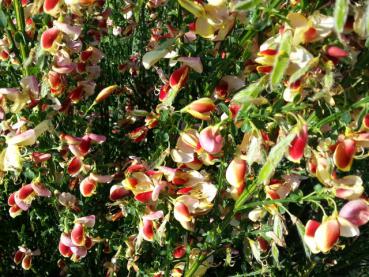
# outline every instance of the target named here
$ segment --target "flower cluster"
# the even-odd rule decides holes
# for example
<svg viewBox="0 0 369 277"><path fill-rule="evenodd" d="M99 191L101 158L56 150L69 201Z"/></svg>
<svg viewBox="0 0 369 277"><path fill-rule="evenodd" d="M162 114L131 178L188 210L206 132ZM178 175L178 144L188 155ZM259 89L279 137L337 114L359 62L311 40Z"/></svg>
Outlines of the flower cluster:
<svg viewBox="0 0 369 277"><path fill-rule="evenodd" d="M285 261L292 252L294 256L327 255L338 261L345 259L332 254L352 244L351 237L359 240L369 234L363 226L369 222L369 204L366 194L366 172L369 143L369 125L367 79L369 28L369 6L357 1L336 0L325 3L301 1L187 0L108 1L100 0L15 0L0 2L0 29L4 31L0 43L0 105L0 172L1 194L11 208L5 210L4 228L11 252L18 246L13 261L27 271L31 268L33 256L38 256L32 269L39 275L54 273L56 263L62 276L98 268L107 275L186 276L261 274L279 275L288 266ZM324 257L307 268L310 260L298 261L288 269L303 272L317 268L317 274L330 270ZM44 269L34 266L51 260ZM14 274L12 266L3 274ZM38 250L31 251L24 245L31 245ZM54 264L56 248L60 254ZM0 252L0 269L4 267Z"/></svg>

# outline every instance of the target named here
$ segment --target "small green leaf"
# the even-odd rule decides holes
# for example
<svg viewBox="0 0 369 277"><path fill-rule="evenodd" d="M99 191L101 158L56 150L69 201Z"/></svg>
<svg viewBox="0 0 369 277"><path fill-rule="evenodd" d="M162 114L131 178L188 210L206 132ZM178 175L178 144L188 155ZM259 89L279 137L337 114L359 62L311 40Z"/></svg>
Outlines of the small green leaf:
<svg viewBox="0 0 369 277"><path fill-rule="evenodd" d="M228 114L230 113L229 110L228 106L222 102L221 101L218 105L218 106L223 113Z"/></svg>
<svg viewBox="0 0 369 277"><path fill-rule="evenodd" d="M26 41L24 36L21 32L17 32L16 34L15 32L14 39L17 43L21 43L26 44Z"/></svg>
<svg viewBox="0 0 369 277"><path fill-rule="evenodd" d="M251 84L247 87L244 89L243 89L237 93L233 96L233 101L243 104L247 103L252 98L258 97L261 92L265 89L266 82L266 78L264 77L262 78L261 78L256 82Z"/></svg>
<svg viewBox="0 0 369 277"><path fill-rule="evenodd" d="M307 258L310 258L311 253L309 249L305 243L304 240L305 231L305 227L300 220L296 218L295 224L302 244L304 248L305 254Z"/></svg>
<svg viewBox="0 0 369 277"><path fill-rule="evenodd" d="M349 7L349 0L336 0L334 11L335 27L335 28L338 34L343 32L345 23L347 18Z"/></svg>
<svg viewBox="0 0 369 277"><path fill-rule="evenodd" d="M139 22L141 9L145 2L142 0L138 0L135 6L134 12L134 16L137 22Z"/></svg>
<svg viewBox="0 0 369 277"><path fill-rule="evenodd" d="M255 7L261 3L261 0L243 0L245 1L241 1L234 5L233 10L236 11L243 11L251 9Z"/></svg>
<svg viewBox="0 0 369 277"><path fill-rule="evenodd" d="M272 255L273 258L278 268L279 268L279 250L275 243L272 243L271 249Z"/></svg>
<svg viewBox="0 0 369 277"><path fill-rule="evenodd" d="M308 72L311 69L317 66L319 62L319 57L314 57L316 58L311 59L306 66L303 67L298 70L291 75L289 80L288 83L291 84L295 82Z"/></svg>
<svg viewBox="0 0 369 277"><path fill-rule="evenodd" d="M284 155L289 147L290 144L295 137L297 132L293 131L289 134L289 135L281 139L271 150L267 158L267 160L263 167L261 169L259 173L257 183L261 184L268 181L272 176L276 168L284 156Z"/></svg>
<svg viewBox="0 0 369 277"><path fill-rule="evenodd" d="M253 256L256 260L257 261L261 264L262 263L261 259L261 255L260 250L257 246L255 241L249 238L248 239L248 240L251 250Z"/></svg>
<svg viewBox="0 0 369 277"><path fill-rule="evenodd" d="M270 81L272 89L281 82L289 64L289 56L291 51L292 45L292 32L288 30L287 30L283 33L277 55L274 63L273 70L270 77Z"/></svg>
<svg viewBox="0 0 369 277"><path fill-rule="evenodd" d="M0 27L2 28L6 28L8 24L8 17L2 9L0 9Z"/></svg>

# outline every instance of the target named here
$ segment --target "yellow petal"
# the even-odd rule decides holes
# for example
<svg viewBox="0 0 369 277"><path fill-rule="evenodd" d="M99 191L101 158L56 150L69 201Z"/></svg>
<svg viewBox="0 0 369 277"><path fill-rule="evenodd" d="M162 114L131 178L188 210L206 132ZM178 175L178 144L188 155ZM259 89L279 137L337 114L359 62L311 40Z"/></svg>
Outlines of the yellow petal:
<svg viewBox="0 0 369 277"><path fill-rule="evenodd" d="M308 23L308 21L305 16L304 16L300 13L291 13L287 15L287 20L288 18L291 27L294 28L302 27L307 25Z"/></svg>
<svg viewBox="0 0 369 277"><path fill-rule="evenodd" d="M205 38L213 38L215 30L213 26L208 22L208 18L204 17L199 17L196 21L196 33L201 36Z"/></svg>
<svg viewBox="0 0 369 277"><path fill-rule="evenodd" d="M205 12L204 7L200 4L199 3L192 0L178 0L178 3L185 9L191 13L196 17L199 17L204 16Z"/></svg>

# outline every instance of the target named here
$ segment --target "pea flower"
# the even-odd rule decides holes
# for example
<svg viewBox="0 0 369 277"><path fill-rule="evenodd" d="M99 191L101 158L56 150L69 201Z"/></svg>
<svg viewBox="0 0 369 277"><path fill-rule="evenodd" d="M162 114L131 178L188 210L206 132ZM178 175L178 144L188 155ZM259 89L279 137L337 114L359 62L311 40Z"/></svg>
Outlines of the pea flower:
<svg viewBox="0 0 369 277"><path fill-rule="evenodd" d="M15 264L17 264L17 265L21 263L21 265L24 270L28 270L31 269L32 265L32 258L33 256L37 256L41 254L40 250L38 249L34 251L32 251L29 249L22 246L20 246L18 250L16 252L13 259Z"/></svg>
<svg viewBox="0 0 369 277"><path fill-rule="evenodd" d="M62 233L60 239L58 248L61 255L65 257L70 257L73 261L77 261L86 256L89 249L91 249L94 244L92 238L86 235L86 228L92 228L95 224L95 215L90 215L88 216L82 217L75 219L73 228L71 232L66 233Z"/></svg>
<svg viewBox="0 0 369 277"><path fill-rule="evenodd" d="M314 220L309 220L306 225L305 230L305 234L304 239L307 244L309 248L313 253L317 253L321 252L326 253L330 251L339 239L340 233L340 226L338 220L334 218L330 218L320 223Z"/></svg>
<svg viewBox="0 0 369 277"><path fill-rule="evenodd" d="M164 215L163 211L155 211L157 212L152 212L142 217L142 222L140 223L139 234L141 234L146 241L153 241L154 237L154 231L156 223L155 221L160 219L160 218L164 217Z"/></svg>
<svg viewBox="0 0 369 277"><path fill-rule="evenodd" d="M22 186L18 191L14 192L9 196L8 200L8 204L10 207L9 212L11 217L15 217L21 214L22 211L27 211L30 207L33 200L37 197L50 197L51 193L45 186L36 179L36 180L29 184Z"/></svg>
<svg viewBox="0 0 369 277"><path fill-rule="evenodd" d="M222 136L219 131L219 127L215 126L208 126L201 131L199 137L199 141L202 148L206 151L211 154L215 154L219 153L222 149L223 148L224 140Z"/></svg>
<svg viewBox="0 0 369 277"><path fill-rule="evenodd" d="M81 181L80 184L79 188L82 195L82 196L86 197L90 197L95 193L97 186L98 183L109 183L113 180L112 176L108 175L97 175L93 173L90 173L90 175Z"/></svg>
<svg viewBox="0 0 369 277"><path fill-rule="evenodd" d="M191 13L196 17L195 28L195 32L202 37L216 41L224 40L227 35L234 25L236 16L235 13L231 13L227 6L227 1L223 0L210 0L207 4L203 4L196 1L186 0L179 0L180 5Z"/></svg>
<svg viewBox="0 0 369 277"><path fill-rule="evenodd" d="M300 161L304 154L304 150L307 144L308 140L308 129L306 124L304 124L301 128L300 132L299 132L291 143L291 144L289 148L288 155L287 154L288 159L292 161L297 163L300 162Z"/></svg>

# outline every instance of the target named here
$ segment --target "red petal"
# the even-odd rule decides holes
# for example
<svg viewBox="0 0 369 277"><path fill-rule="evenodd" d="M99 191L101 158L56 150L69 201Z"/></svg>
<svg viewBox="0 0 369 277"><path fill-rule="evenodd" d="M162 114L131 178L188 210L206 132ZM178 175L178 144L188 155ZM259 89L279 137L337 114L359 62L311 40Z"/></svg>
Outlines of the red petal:
<svg viewBox="0 0 369 277"><path fill-rule="evenodd" d="M23 258L22 263L22 268L25 270L29 270L31 268L32 264L32 257L31 255L27 255Z"/></svg>
<svg viewBox="0 0 369 277"><path fill-rule="evenodd" d="M140 164L137 164L129 166L126 170L127 173L131 173L139 171L145 171L146 169L144 165Z"/></svg>
<svg viewBox="0 0 369 277"><path fill-rule="evenodd" d="M152 200L152 191L148 191L148 192L141 193L136 195L135 198L138 201L143 203L147 203Z"/></svg>
<svg viewBox="0 0 369 277"><path fill-rule="evenodd" d="M43 49L50 49L53 45L56 39L57 39L60 32L58 29L54 28L50 28L43 33L41 37L41 45Z"/></svg>
<svg viewBox="0 0 369 277"><path fill-rule="evenodd" d="M33 188L31 184L28 184L20 188L18 192L18 196L20 200L24 200L34 192Z"/></svg>
<svg viewBox="0 0 369 277"><path fill-rule="evenodd" d="M176 193L181 195L185 194L189 194L190 192L190 190L191 192L193 188L191 187L187 187L185 188L179 189Z"/></svg>
<svg viewBox="0 0 369 277"><path fill-rule="evenodd" d="M295 162L299 162L303 156L304 154L304 150L307 144L308 140L308 134L307 127L305 124L302 128L302 129L299 134L295 137L290 146L289 151L289 159Z"/></svg>
<svg viewBox="0 0 369 277"><path fill-rule="evenodd" d="M180 245L176 247L173 252L173 256L175 259L179 259L183 257L186 253L186 249L184 245Z"/></svg>
<svg viewBox="0 0 369 277"><path fill-rule="evenodd" d="M259 73L263 73L266 74L272 72L273 68L273 66L257 66L257 68L256 68Z"/></svg>
<svg viewBox="0 0 369 277"><path fill-rule="evenodd" d="M187 218L189 218L191 215L187 206L183 203L177 203L175 206L175 210L179 213Z"/></svg>
<svg viewBox="0 0 369 277"><path fill-rule="evenodd" d="M89 237L86 237L85 244L85 248L86 246L87 250L91 249L94 244L93 240Z"/></svg>
<svg viewBox="0 0 369 277"><path fill-rule="evenodd" d="M82 224L75 224L71 233L71 239L73 244L77 246L84 246L85 242L85 238L84 227Z"/></svg>
<svg viewBox="0 0 369 277"><path fill-rule="evenodd" d="M162 86L160 90L159 96L159 100L162 101L164 101L167 97L169 95L170 89L170 85L168 84L166 84Z"/></svg>
<svg viewBox="0 0 369 277"><path fill-rule="evenodd" d="M126 179L130 186L135 187L136 187L137 183L138 185L138 181L137 179L132 177L130 177L126 178Z"/></svg>
<svg viewBox="0 0 369 277"><path fill-rule="evenodd" d="M97 184L95 181L88 177L85 178L85 179L81 181L80 186L80 190L81 194L85 197L91 197L94 193L96 189L97 185Z"/></svg>
<svg viewBox="0 0 369 277"><path fill-rule="evenodd" d="M82 155L84 156L89 152L91 144L91 139L88 137L83 137L81 142L78 147L79 147L79 149Z"/></svg>
<svg viewBox="0 0 369 277"><path fill-rule="evenodd" d="M57 6L60 1L61 0L45 0L44 4L43 8L44 7L45 12L47 12L53 9Z"/></svg>
<svg viewBox="0 0 369 277"><path fill-rule="evenodd" d="M68 166L67 172L72 176L74 176L78 174L82 168L82 162L78 157L74 157L70 162Z"/></svg>
<svg viewBox="0 0 369 277"><path fill-rule="evenodd" d="M51 87L52 88L56 89L60 87L62 84L62 78L60 74L56 72L52 71L49 71L48 76L48 81Z"/></svg>
<svg viewBox="0 0 369 277"><path fill-rule="evenodd" d="M342 171L349 171L351 167L354 155L356 151L356 145L354 140L352 139L346 139L343 141L338 143L333 156L335 165Z"/></svg>
<svg viewBox="0 0 369 277"><path fill-rule="evenodd" d="M278 50L272 49L267 49L262 51L261 50L258 54L260 55L267 56L275 56L278 52Z"/></svg>
<svg viewBox="0 0 369 277"><path fill-rule="evenodd" d="M111 187L110 191L110 195L109 197L111 201L115 201L122 198L130 193L130 192L125 189L124 188L124 187L117 185L115 185Z"/></svg>
<svg viewBox="0 0 369 277"><path fill-rule="evenodd" d="M18 206L16 205L13 205L11 208L10 206L9 213L12 218L14 218L22 213L22 209Z"/></svg>
<svg viewBox="0 0 369 277"><path fill-rule="evenodd" d="M82 86L79 86L77 87L71 91L69 93L68 98L73 102L71 103L76 103L80 101L84 95L84 91Z"/></svg>
<svg viewBox="0 0 369 277"><path fill-rule="evenodd" d="M174 71L171 75L169 81L170 87L174 88L172 89L178 90L183 87L183 86L188 79L188 74L189 70L188 66L182 66Z"/></svg>
<svg viewBox="0 0 369 277"><path fill-rule="evenodd" d="M305 230L305 235L307 236L314 237L315 233L317 229L320 225L321 223L315 220L310 220L306 223Z"/></svg>
<svg viewBox="0 0 369 277"><path fill-rule="evenodd" d="M310 42L314 40L317 36L317 30L315 28L311 27L304 33L304 37L306 42Z"/></svg>
<svg viewBox="0 0 369 277"><path fill-rule="evenodd" d="M19 250L17 250L14 256L13 260L17 265L21 262L25 255L25 253Z"/></svg>
<svg viewBox="0 0 369 277"><path fill-rule="evenodd" d="M58 248L61 255L65 257L71 257L73 253L72 252L70 248L70 247L67 246L61 242L59 242Z"/></svg>
<svg viewBox="0 0 369 277"><path fill-rule="evenodd" d="M14 192L10 194L8 198L8 201L7 202L9 206L12 206L16 204L14 198L15 192Z"/></svg>
<svg viewBox="0 0 369 277"><path fill-rule="evenodd" d="M228 83L222 80L221 80L215 88L215 96L220 99L224 99L227 95L228 91Z"/></svg>
<svg viewBox="0 0 369 277"><path fill-rule="evenodd" d="M93 52L92 50L84 50L86 51L82 51L80 57L83 62L85 62L92 56Z"/></svg>
<svg viewBox="0 0 369 277"><path fill-rule="evenodd" d="M336 46L329 46L327 49L327 55L331 56L329 57L339 58L343 58L348 56L349 54L348 52Z"/></svg>
<svg viewBox="0 0 369 277"><path fill-rule="evenodd" d="M154 236L153 223L151 220L144 220L143 223L143 233L146 239L150 241L153 240Z"/></svg>

